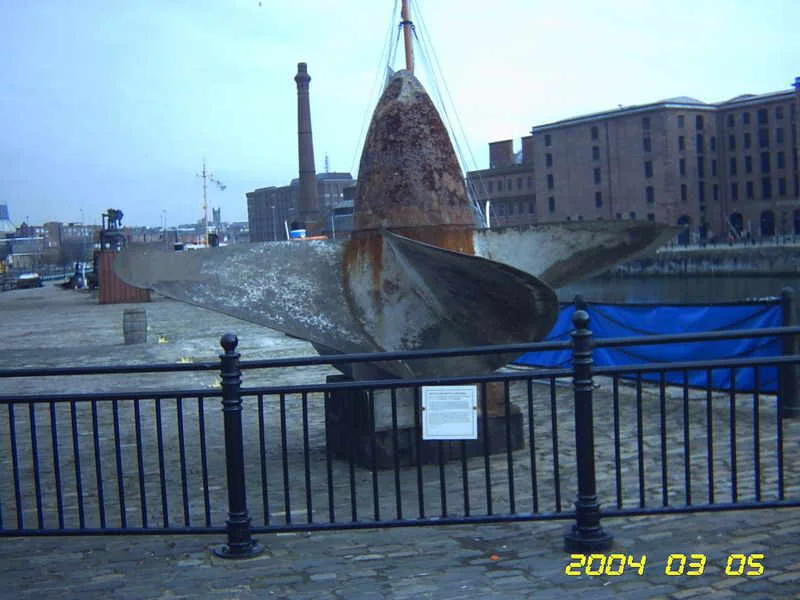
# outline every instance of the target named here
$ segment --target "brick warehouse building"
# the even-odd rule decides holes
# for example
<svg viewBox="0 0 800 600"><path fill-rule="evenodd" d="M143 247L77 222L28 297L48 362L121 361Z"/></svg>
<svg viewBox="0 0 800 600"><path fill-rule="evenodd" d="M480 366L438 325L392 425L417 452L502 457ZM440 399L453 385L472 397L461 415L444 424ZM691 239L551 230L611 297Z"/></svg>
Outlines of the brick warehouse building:
<svg viewBox="0 0 800 600"><path fill-rule="evenodd" d="M686 96L582 116L533 127L530 136L523 137L521 153L514 155L511 140L490 143L490 169L468 172L467 179L482 201L491 200L493 224L502 225L577 219L642 219L688 225L692 238L750 235L758 237L800 233L800 174L798 170L798 139L800 135L800 77L795 80L794 89L757 95L743 95L721 103L705 103Z"/></svg>
<svg viewBox="0 0 800 600"><path fill-rule="evenodd" d="M246 194L248 211L248 221L251 241L258 242L282 240L286 239L285 226L296 218L297 197L299 189L299 179L294 179L288 186L260 188ZM352 200L346 199L346 190L355 186L356 182L349 173L326 172L316 174L320 206L327 228L324 233L328 235L346 235L352 227Z"/></svg>

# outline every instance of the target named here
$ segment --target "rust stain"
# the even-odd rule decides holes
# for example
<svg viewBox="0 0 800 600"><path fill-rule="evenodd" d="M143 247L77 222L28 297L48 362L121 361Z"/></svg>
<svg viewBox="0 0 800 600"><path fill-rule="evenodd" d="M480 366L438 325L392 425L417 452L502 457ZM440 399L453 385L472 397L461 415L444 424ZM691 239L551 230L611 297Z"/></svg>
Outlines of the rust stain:
<svg viewBox="0 0 800 600"><path fill-rule="evenodd" d="M428 244L469 255L475 255L474 240L474 227L468 226L434 226L430 227L415 227L391 228L391 232Z"/></svg>
<svg viewBox="0 0 800 600"><path fill-rule="evenodd" d="M382 271L383 257L383 238L379 230L375 229L353 231L343 255L343 274L346 279L355 270L363 269L366 264L371 271L372 290L375 294L385 287L386 282ZM467 226L426 226L424 227L413 227L393 228L388 231L420 242L469 255L475 255L473 227Z"/></svg>
<svg viewBox="0 0 800 600"><path fill-rule="evenodd" d="M343 275L347 278L354 269L360 269L362 264L367 264L371 270L373 292L380 289L382 276L381 269L382 262L383 238L377 230L369 230L367 231L353 231L343 255Z"/></svg>
<svg viewBox="0 0 800 600"><path fill-rule="evenodd" d="M370 330L362 332L378 347L383 347L385 327L401 327L399 323L384 323L386 315L397 315L386 307L396 307L398 299L404 295L410 280L398 272L399 266L384 255L384 230L436 247L469 255L475 255L474 234L477 224L475 214L467 195L463 176L447 131L425 90L412 74L402 71L394 76L376 107L361 157L358 191L354 206L354 229L344 250L341 276L346 297L351 309Z"/></svg>
<svg viewBox="0 0 800 600"><path fill-rule="evenodd" d="M395 74L377 106L366 138L359 168L359 182L354 211L355 230L428 226L476 226L475 215L467 196L462 174L448 133L427 93L417 79L406 70Z"/></svg>

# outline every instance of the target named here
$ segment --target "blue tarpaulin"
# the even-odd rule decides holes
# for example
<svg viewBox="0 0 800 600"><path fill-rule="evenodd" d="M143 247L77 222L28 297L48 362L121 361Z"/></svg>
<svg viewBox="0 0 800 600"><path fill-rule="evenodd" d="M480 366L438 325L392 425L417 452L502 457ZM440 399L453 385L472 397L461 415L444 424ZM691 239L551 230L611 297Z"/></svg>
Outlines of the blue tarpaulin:
<svg viewBox="0 0 800 600"><path fill-rule="evenodd" d="M771 301L736 304L704 305L679 305L587 304L585 308L590 317L589 328L596 339L686 333L755 329L782 326L782 309L778 299ZM646 364L738 358L780 356L782 342L776 337L761 337L717 341L607 348L594 348L594 361L597 366L641 365ZM755 385L755 375L753 367L736 369L734 386L737 391L753 391L757 386L760 392L777 392L778 367L770 366L758 369L758 386ZM532 352L524 355L514 362L521 365L548 367L570 367L572 354L568 351L554 352ZM547 340L568 340L570 332L574 327L572 320L576 307L572 305L563 305L556 324ZM727 368L712 371L711 388L730 390L732 370ZM689 386L706 387L706 370L688 372ZM665 374L666 383L683 385L685 375L680 371ZM645 380L659 380L659 373L649 373L642 376Z"/></svg>

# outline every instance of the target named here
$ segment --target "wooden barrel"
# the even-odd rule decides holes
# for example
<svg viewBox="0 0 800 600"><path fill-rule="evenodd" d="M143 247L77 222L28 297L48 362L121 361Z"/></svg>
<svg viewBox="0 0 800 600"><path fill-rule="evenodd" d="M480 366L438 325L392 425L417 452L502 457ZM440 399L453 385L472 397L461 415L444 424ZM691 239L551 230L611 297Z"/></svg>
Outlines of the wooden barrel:
<svg viewBox="0 0 800 600"><path fill-rule="evenodd" d="M143 343L147 343L147 318L145 309L126 309L123 313L123 326L124 340L126 345Z"/></svg>

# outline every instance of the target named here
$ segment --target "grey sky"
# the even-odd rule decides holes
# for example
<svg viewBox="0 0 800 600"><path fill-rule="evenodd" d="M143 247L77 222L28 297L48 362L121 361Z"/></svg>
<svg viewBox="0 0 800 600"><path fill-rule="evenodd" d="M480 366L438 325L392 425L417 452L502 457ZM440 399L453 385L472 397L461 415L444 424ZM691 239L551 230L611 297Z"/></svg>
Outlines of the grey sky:
<svg viewBox="0 0 800 600"><path fill-rule="evenodd" d="M308 61L317 170L322 172L326 153L332 170L356 172L365 123L378 96L382 51L398 21L393 0L195 0L38 0L4 0L0 8L0 201L8 204L15 223L56 220L98 223L105 208L122 208L126 224L159 225L164 214L169 225L201 218L202 190L198 174L204 155L212 172L229 187L224 191L210 188L209 206L221 206L224 220L246 220L245 192L260 186L283 185L297 175L294 73L298 61ZM427 0L413 16L420 35L433 45L466 138L458 141L475 156L467 168L487 167L487 141L525 135L531 126L579 114L682 95L713 101L788 88L800 71L800 44L797 40L800 5L796 0L730 1L697 0L647 1ZM435 85L424 67L419 76L430 91Z"/></svg>

